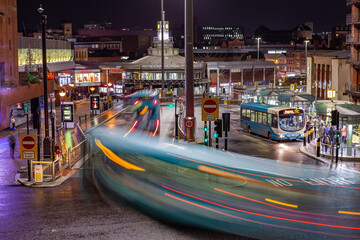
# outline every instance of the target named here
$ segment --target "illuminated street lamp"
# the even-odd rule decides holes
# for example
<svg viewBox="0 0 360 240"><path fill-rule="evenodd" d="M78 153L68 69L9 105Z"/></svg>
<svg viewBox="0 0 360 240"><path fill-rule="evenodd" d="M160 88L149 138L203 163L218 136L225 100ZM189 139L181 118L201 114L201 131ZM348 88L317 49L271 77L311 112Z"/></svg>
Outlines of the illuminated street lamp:
<svg viewBox="0 0 360 240"><path fill-rule="evenodd" d="M75 87L75 84L71 83L68 85L73 88Z"/></svg>
<svg viewBox="0 0 360 240"><path fill-rule="evenodd" d="M95 90L95 88L93 87L90 88L91 93L92 95Z"/></svg>
<svg viewBox="0 0 360 240"><path fill-rule="evenodd" d="M62 125L64 128L64 120L63 105L63 98L65 97L66 93L64 92L60 92L59 94L61 98L61 113Z"/></svg>
<svg viewBox="0 0 360 240"><path fill-rule="evenodd" d="M255 38L257 41L257 59L259 62L259 56L260 46L260 42L261 38L259 37Z"/></svg>

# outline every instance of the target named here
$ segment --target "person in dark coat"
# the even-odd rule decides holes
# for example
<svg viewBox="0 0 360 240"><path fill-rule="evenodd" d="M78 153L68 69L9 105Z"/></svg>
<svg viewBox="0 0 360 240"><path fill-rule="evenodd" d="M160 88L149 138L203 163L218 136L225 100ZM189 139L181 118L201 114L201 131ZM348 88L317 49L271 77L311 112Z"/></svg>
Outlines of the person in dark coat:
<svg viewBox="0 0 360 240"><path fill-rule="evenodd" d="M14 154L16 143L16 139L13 134L10 134L9 138L8 139L10 150L10 157L14 158Z"/></svg>

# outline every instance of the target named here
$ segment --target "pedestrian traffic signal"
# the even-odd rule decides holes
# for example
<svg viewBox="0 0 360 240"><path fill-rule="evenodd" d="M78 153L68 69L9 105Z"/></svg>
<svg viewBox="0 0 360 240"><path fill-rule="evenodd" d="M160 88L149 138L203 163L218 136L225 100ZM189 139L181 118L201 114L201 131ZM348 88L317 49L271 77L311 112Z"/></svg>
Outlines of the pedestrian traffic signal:
<svg viewBox="0 0 360 240"><path fill-rule="evenodd" d="M223 127L222 119L217 119L215 122L215 129L214 127L215 132L214 137L219 138L217 137L221 138L222 137Z"/></svg>

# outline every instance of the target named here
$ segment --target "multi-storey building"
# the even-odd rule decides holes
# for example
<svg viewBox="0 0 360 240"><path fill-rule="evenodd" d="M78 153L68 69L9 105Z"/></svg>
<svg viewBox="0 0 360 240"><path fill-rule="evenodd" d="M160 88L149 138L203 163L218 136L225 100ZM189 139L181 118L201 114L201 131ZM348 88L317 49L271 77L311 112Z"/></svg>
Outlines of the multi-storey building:
<svg viewBox="0 0 360 240"><path fill-rule="evenodd" d="M346 91L349 85L350 75L350 66L349 61L350 55L350 51L338 51L330 53L324 54L322 56L318 56L308 57L307 64L307 72L308 70L307 79L307 93L311 94L317 99L330 100L327 95L328 90L335 90L336 94L335 96L335 100L349 100L349 97Z"/></svg>
<svg viewBox="0 0 360 240"><path fill-rule="evenodd" d="M350 46L351 54L350 60L351 64L351 80L349 86L349 91L351 95L353 101L360 103L360 60L359 56L360 52L360 0L347 0L347 4L351 9L351 15L348 16L347 21L351 29L351 33L347 37L347 42Z"/></svg>
<svg viewBox="0 0 360 240"><path fill-rule="evenodd" d="M17 25L17 13L16 0L0 0L0 87L4 88L12 86L16 86L18 82L18 75L17 52L18 46Z"/></svg>

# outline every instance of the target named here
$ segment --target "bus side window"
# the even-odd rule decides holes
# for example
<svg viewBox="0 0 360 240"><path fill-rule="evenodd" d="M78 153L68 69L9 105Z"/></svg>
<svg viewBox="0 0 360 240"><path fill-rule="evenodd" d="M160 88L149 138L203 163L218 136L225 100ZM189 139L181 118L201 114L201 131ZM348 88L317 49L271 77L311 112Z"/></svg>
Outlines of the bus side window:
<svg viewBox="0 0 360 240"><path fill-rule="evenodd" d="M257 123L262 124L262 112L257 112Z"/></svg>
<svg viewBox="0 0 360 240"><path fill-rule="evenodd" d="M252 122L256 122L256 115L254 110L251 110L251 120Z"/></svg>
<svg viewBox="0 0 360 240"><path fill-rule="evenodd" d="M267 116L268 114L268 121L267 125L270 126L272 125L272 114L268 113Z"/></svg>
<svg viewBox="0 0 360 240"><path fill-rule="evenodd" d="M274 128L278 128L278 120L277 115L272 115L272 119L273 119L272 123L272 127Z"/></svg>
<svg viewBox="0 0 360 240"><path fill-rule="evenodd" d="M247 109L247 115L246 115L249 120L251 117L251 110Z"/></svg>
<svg viewBox="0 0 360 240"><path fill-rule="evenodd" d="M262 123L263 125L267 125L268 122L267 117L267 113L263 113L263 118Z"/></svg>

